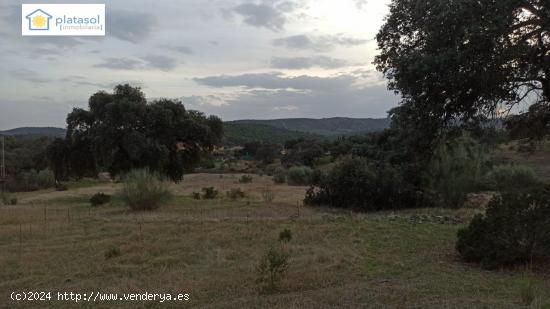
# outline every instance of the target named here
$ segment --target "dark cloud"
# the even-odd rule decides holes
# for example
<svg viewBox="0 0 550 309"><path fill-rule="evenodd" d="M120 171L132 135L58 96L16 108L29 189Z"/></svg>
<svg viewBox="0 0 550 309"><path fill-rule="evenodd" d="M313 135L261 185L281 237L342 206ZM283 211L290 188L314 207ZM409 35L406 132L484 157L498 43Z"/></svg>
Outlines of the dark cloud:
<svg viewBox="0 0 550 309"><path fill-rule="evenodd" d="M332 69L344 67L348 65L348 63L346 60L333 58L325 56L318 56L314 57L275 57L271 59L271 67L278 69L308 69L314 67L318 67L328 69Z"/></svg>
<svg viewBox="0 0 550 309"><path fill-rule="evenodd" d="M274 7L264 4L258 4L246 3L238 6L234 8L235 12L243 17L243 21L248 24L253 26L260 27L264 27L272 30L277 31L282 29L286 21L284 15Z"/></svg>
<svg viewBox="0 0 550 309"><path fill-rule="evenodd" d="M213 76L202 78L194 78L194 81L200 84L218 88L227 87L264 88L262 89L287 89L308 90L331 91L347 89L352 85L356 78L350 75L342 75L331 77L325 77L309 76L305 75L293 77L287 77L279 72L273 72L271 73L247 74L232 76L223 75L221 76Z"/></svg>
<svg viewBox="0 0 550 309"><path fill-rule="evenodd" d="M115 70L156 70L169 71L174 69L177 67L177 63L176 59L169 57L161 55L153 55L151 54L138 59L122 57L122 58L111 57L103 59L103 62L94 65L94 67L101 68L105 68Z"/></svg>
<svg viewBox="0 0 550 309"><path fill-rule="evenodd" d="M279 31L283 29L287 21L289 14L301 7L298 3L289 1L280 2L274 1L266 1L257 4L253 3L244 3L237 6L230 10L224 10L223 13L226 18L231 18L233 13L240 15L245 23L255 27L266 28L275 31Z"/></svg>
<svg viewBox="0 0 550 309"><path fill-rule="evenodd" d="M297 35L276 39L273 41L273 45L276 46L285 47L289 49L305 50L324 51L330 50L338 46L349 47L361 45L368 43L371 40L360 39L347 37L343 34L316 36L311 36L303 34L301 35Z"/></svg>
<svg viewBox="0 0 550 309"><path fill-rule="evenodd" d="M107 24L106 31L107 36L112 36L121 40L133 43L137 43L141 42L149 37L153 31L157 23L156 18L152 14L121 10L107 10L106 13Z"/></svg>

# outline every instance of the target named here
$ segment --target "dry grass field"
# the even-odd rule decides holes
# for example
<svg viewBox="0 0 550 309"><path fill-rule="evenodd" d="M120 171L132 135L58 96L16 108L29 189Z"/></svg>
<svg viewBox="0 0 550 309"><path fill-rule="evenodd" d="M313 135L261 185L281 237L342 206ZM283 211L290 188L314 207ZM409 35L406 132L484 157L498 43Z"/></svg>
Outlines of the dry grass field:
<svg viewBox="0 0 550 309"><path fill-rule="evenodd" d="M542 271L530 276L522 269L489 272L461 262L454 249L456 233L479 209L446 210L438 209L404 211L394 213L358 214L330 209L314 209L300 205L306 188L274 185L269 177L255 176L251 184L238 184L239 175L196 174L187 176L182 183L172 185L175 196L169 204L151 212L129 212L116 196L110 204L92 208L88 201L91 195L100 192L114 194L119 185L107 183L80 186L65 192L43 191L18 195L19 206L0 206L0 308L334 308L523 308L526 292L535 295L531 308L550 308L550 273ZM34 302L14 302L9 299L11 291L21 291L149 293L190 293L190 300L186 302L62 302L58 301ZM293 236L286 248L290 255L290 265L276 292L263 292L256 282L256 268L262 255L272 246L277 246L279 231L290 228ZM248 194L245 199L233 201L224 197L214 200L192 200L191 193L211 186L216 187L222 195L232 188L240 188ZM274 195L273 203L263 202L261 191L270 188Z"/></svg>

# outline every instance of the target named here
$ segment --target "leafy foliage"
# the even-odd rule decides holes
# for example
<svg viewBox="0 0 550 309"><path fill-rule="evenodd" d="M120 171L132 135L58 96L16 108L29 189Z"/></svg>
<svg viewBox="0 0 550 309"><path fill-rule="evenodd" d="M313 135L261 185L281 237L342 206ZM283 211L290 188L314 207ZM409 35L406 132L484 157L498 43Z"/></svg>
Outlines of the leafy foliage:
<svg viewBox="0 0 550 309"><path fill-rule="evenodd" d="M538 260L543 260L550 257L550 188L533 190L529 192L519 192L505 193L500 196L496 196L489 204L485 216L479 214L473 219L468 227L459 231L456 247L463 259L468 262L479 262L485 268L492 269L517 264L522 264Z"/></svg>
<svg viewBox="0 0 550 309"><path fill-rule="evenodd" d="M133 210L152 210L157 209L171 197L171 193L167 185L157 173L149 171L148 169L140 169L136 170L132 170L123 177L123 187L121 191L122 200Z"/></svg>
<svg viewBox="0 0 550 309"><path fill-rule="evenodd" d="M526 114L519 116L521 121L513 121L522 128L527 128L528 119L533 119L539 134L548 134L548 122L550 90L550 64L547 60L547 52L550 48L547 25L549 2L534 0L519 1L515 0L487 1L468 0L460 1L445 1L393 0L390 6L390 14L377 36L378 45L381 51L375 62L379 71L383 72L389 81L389 88L401 94L403 98L399 112L400 116L410 119L409 123L429 135L436 134L441 128L479 123L484 117L498 114L502 107L509 108L528 98L535 102Z"/></svg>
<svg viewBox="0 0 550 309"><path fill-rule="evenodd" d="M148 102L140 89L125 85L117 85L113 93L99 92L90 97L89 110L75 109L67 117L68 128L66 141L69 152L70 172L77 175L96 174L99 166L106 167L113 176L138 168L147 168L167 176L174 181L181 180L185 171L191 170L198 162L202 152L210 150L221 140L223 129L221 120L215 116L207 117L196 111L187 111L180 102L164 99Z"/></svg>
<svg viewBox="0 0 550 309"><path fill-rule="evenodd" d="M261 259L257 269L258 276L257 281L259 284L263 284L265 289L271 291L275 290L277 287L278 282L279 282L288 269L289 265L289 255L281 250L278 250L274 248L270 248Z"/></svg>
<svg viewBox="0 0 550 309"><path fill-rule="evenodd" d="M251 183L253 181L253 177L249 175L242 175L239 179L239 183L244 184Z"/></svg>
<svg viewBox="0 0 550 309"><path fill-rule="evenodd" d="M501 166L494 167L489 176L492 187L502 192L508 192L518 190L522 190L531 188L540 184L540 182L532 169L526 166L518 165L501 165Z"/></svg>
<svg viewBox="0 0 550 309"><path fill-rule="evenodd" d="M415 191L413 187L404 181L400 172L389 165L377 166L371 164L365 159L354 158L341 163L325 176L320 179L318 184L308 190L304 202L309 205L327 205L339 208L346 208L361 211L375 211L387 209L410 208L414 207L420 203L424 206L431 206L427 201L422 201L423 195Z"/></svg>
<svg viewBox="0 0 550 309"><path fill-rule="evenodd" d="M202 196L203 199L215 199L218 197L219 191L217 190L213 187L204 187L206 188L202 188L203 195Z"/></svg>
<svg viewBox="0 0 550 309"><path fill-rule="evenodd" d="M467 194L474 191L481 186L483 177L488 167L489 160L486 154L487 150L474 140L467 136L461 136L461 137L442 142L437 148L430 164L427 176L428 187L437 192L440 198L439 202L441 206L446 207L458 208L462 206L466 200Z"/></svg>
<svg viewBox="0 0 550 309"><path fill-rule="evenodd" d="M313 171L312 169L306 166L302 166L298 167L294 166L296 167L291 167L288 171L287 176L288 184L297 186L304 185L311 185Z"/></svg>

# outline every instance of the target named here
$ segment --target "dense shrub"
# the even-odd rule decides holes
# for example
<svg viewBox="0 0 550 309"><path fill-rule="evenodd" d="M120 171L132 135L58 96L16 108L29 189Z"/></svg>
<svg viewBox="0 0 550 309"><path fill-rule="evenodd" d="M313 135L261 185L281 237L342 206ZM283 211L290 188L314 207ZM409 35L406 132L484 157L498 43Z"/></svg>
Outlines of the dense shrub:
<svg viewBox="0 0 550 309"><path fill-rule="evenodd" d="M479 214L473 219L468 227L459 231L456 248L464 260L468 262L479 262L485 268L491 269L509 265L527 263L533 260L543 260L550 257L550 189L539 189L526 192L517 191L497 196L489 203L485 216Z"/></svg>
<svg viewBox="0 0 550 309"><path fill-rule="evenodd" d="M299 167L291 167L288 172L287 178L288 182L289 185L293 185L297 186L304 185L310 185L312 177L313 171L312 169L306 166L303 166Z"/></svg>
<svg viewBox="0 0 550 309"><path fill-rule="evenodd" d="M389 166L377 166L369 164L365 159L349 159L338 165L329 173L321 178L318 185L310 188L307 192L304 202L309 205L326 205L339 208L347 208L362 211L373 211L398 208L415 207L422 197L422 195L416 192L413 187L406 183L397 169Z"/></svg>
<svg viewBox="0 0 550 309"><path fill-rule="evenodd" d="M203 199L216 199L218 196L219 192L213 187L204 187L206 188L202 188L203 195L202 196Z"/></svg>
<svg viewBox="0 0 550 309"><path fill-rule="evenodd" d="M281 168L278 168L274 171L273 176L273 180L275 184L282 184L286 183L286 170L285 170Z"/></svg>
<svg viewBox="0 0 550 309"><path fill-rule="evenodd" d="M10 191L33 191L43 189L51 188L55 186L55 180L54 175L52 171L48 169L37 171L33 169L33 170L19 172L15 177L7 181L6 185Z"/></svg>
<svg viewBox="0 0 550 309"><path fill-rule="evenodd" d="M60 183L57 183L55 186L56 191L66 191L68 190L68 186L64 184Z"/></svg>
<svg viewBox="0 0 550 309"><path fill-rule="evenodd" d="M501 191L505 191L520 190L538 185L540 183L534 171L530 167L519 165L502 165L494 168L489 175L489 182L492 188Z"/></svg>
<svg viewBox="0 0 550 309"><path fill-rule="evenodd" d="M236 200L241 199L246 197L246 195L244 191L243 191L239 188L234 188L226 192L226 196L230 199L232 200Z"/></svg>
<svg viewBox="0 0 550 309"><path fill-rule="evenodd" d="M17 199L16 197L8 193L0 193L0 200L3 205L17 205L18 200Z"/></svg>
<svg viewBox="0 0 550 309"><path fill-rule="evenodd" d="M244 184L251 183L253 180L252 176L248 175L242 175L239 179L239 183Z"/></svg>
<svg viewBox="0 0 550 309"><path fill-rule="evenodd" d="M111 196L101 192L96 194L95 194L90 198L90 202L92 206L97 206L105 204L110 202L111 198Z"/></svg>
<svg viewBox="0 0 550 309"><path fill-rule="evenodd" d="M427 178L427 187L436 192L439 198L438 201L439 206L444 207L460 208L466 202L467 194L476 191L481 185L488 161L485 150L478 142L467 136L461 136L461 137L447 141L442 142L436 149L428 169Z"/></svg>
<svg viewBox="0 0 550 309"><path fill-rule="evenodd" d="M131 171L123 177L123 187L121 193L122 198L129 207L133 210L153 210L158 208L172 196L167 185L159 175L146 169L140 169Z"/></svg>

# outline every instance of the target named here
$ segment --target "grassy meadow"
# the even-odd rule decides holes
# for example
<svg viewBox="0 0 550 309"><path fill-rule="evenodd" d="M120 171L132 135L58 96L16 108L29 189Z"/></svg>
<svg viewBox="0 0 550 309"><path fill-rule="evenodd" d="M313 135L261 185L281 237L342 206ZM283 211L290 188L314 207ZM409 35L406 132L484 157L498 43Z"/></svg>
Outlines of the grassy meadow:
<svg viewBox="0 0 550 309"><path fill-rule="evenodd" d="M239 175L195 174L186 176L182 183L171 185L175 195L169 204L151 212L129 212L116 196L108 205L90 208L89 197L98 192L115 194L120 184L89 182L71 187L69 191L57 192L52 190L18 194L19 205L0 207L0 308L75 308L75 302L13 302L8 298L11 291L111 292L190 293L190 300L184 303L116 302L116 308L174 308L179 307L224 308L520 308L550 308L550 271L536 271L537 275L530 275L523 269L488 271L461 262L454 248L457 230L466 224L473 215L481 210L479 205L459 210L427 209L369 214L359 214L340 210L304 207L300 204L306 188L272 184L271 177L255 175L251 184L238 183ZM292 240L285 246L290 255L289 269L275 291L265 292L256 283L256 268L262 255L272 246L278 246L278 235L284 229L292 230ZM223 197L215 200L194 200L191 193L209 186L215 186ZM225 197L225 191L238 187L248 194L246 198L234 201ZM110 308L115 305L111 302L79 302L78 308ZM264 201L261 192L267 188L273 192L274 200L270 203ZM530 306L524 306L526 297L534 298Z"/></svg>

